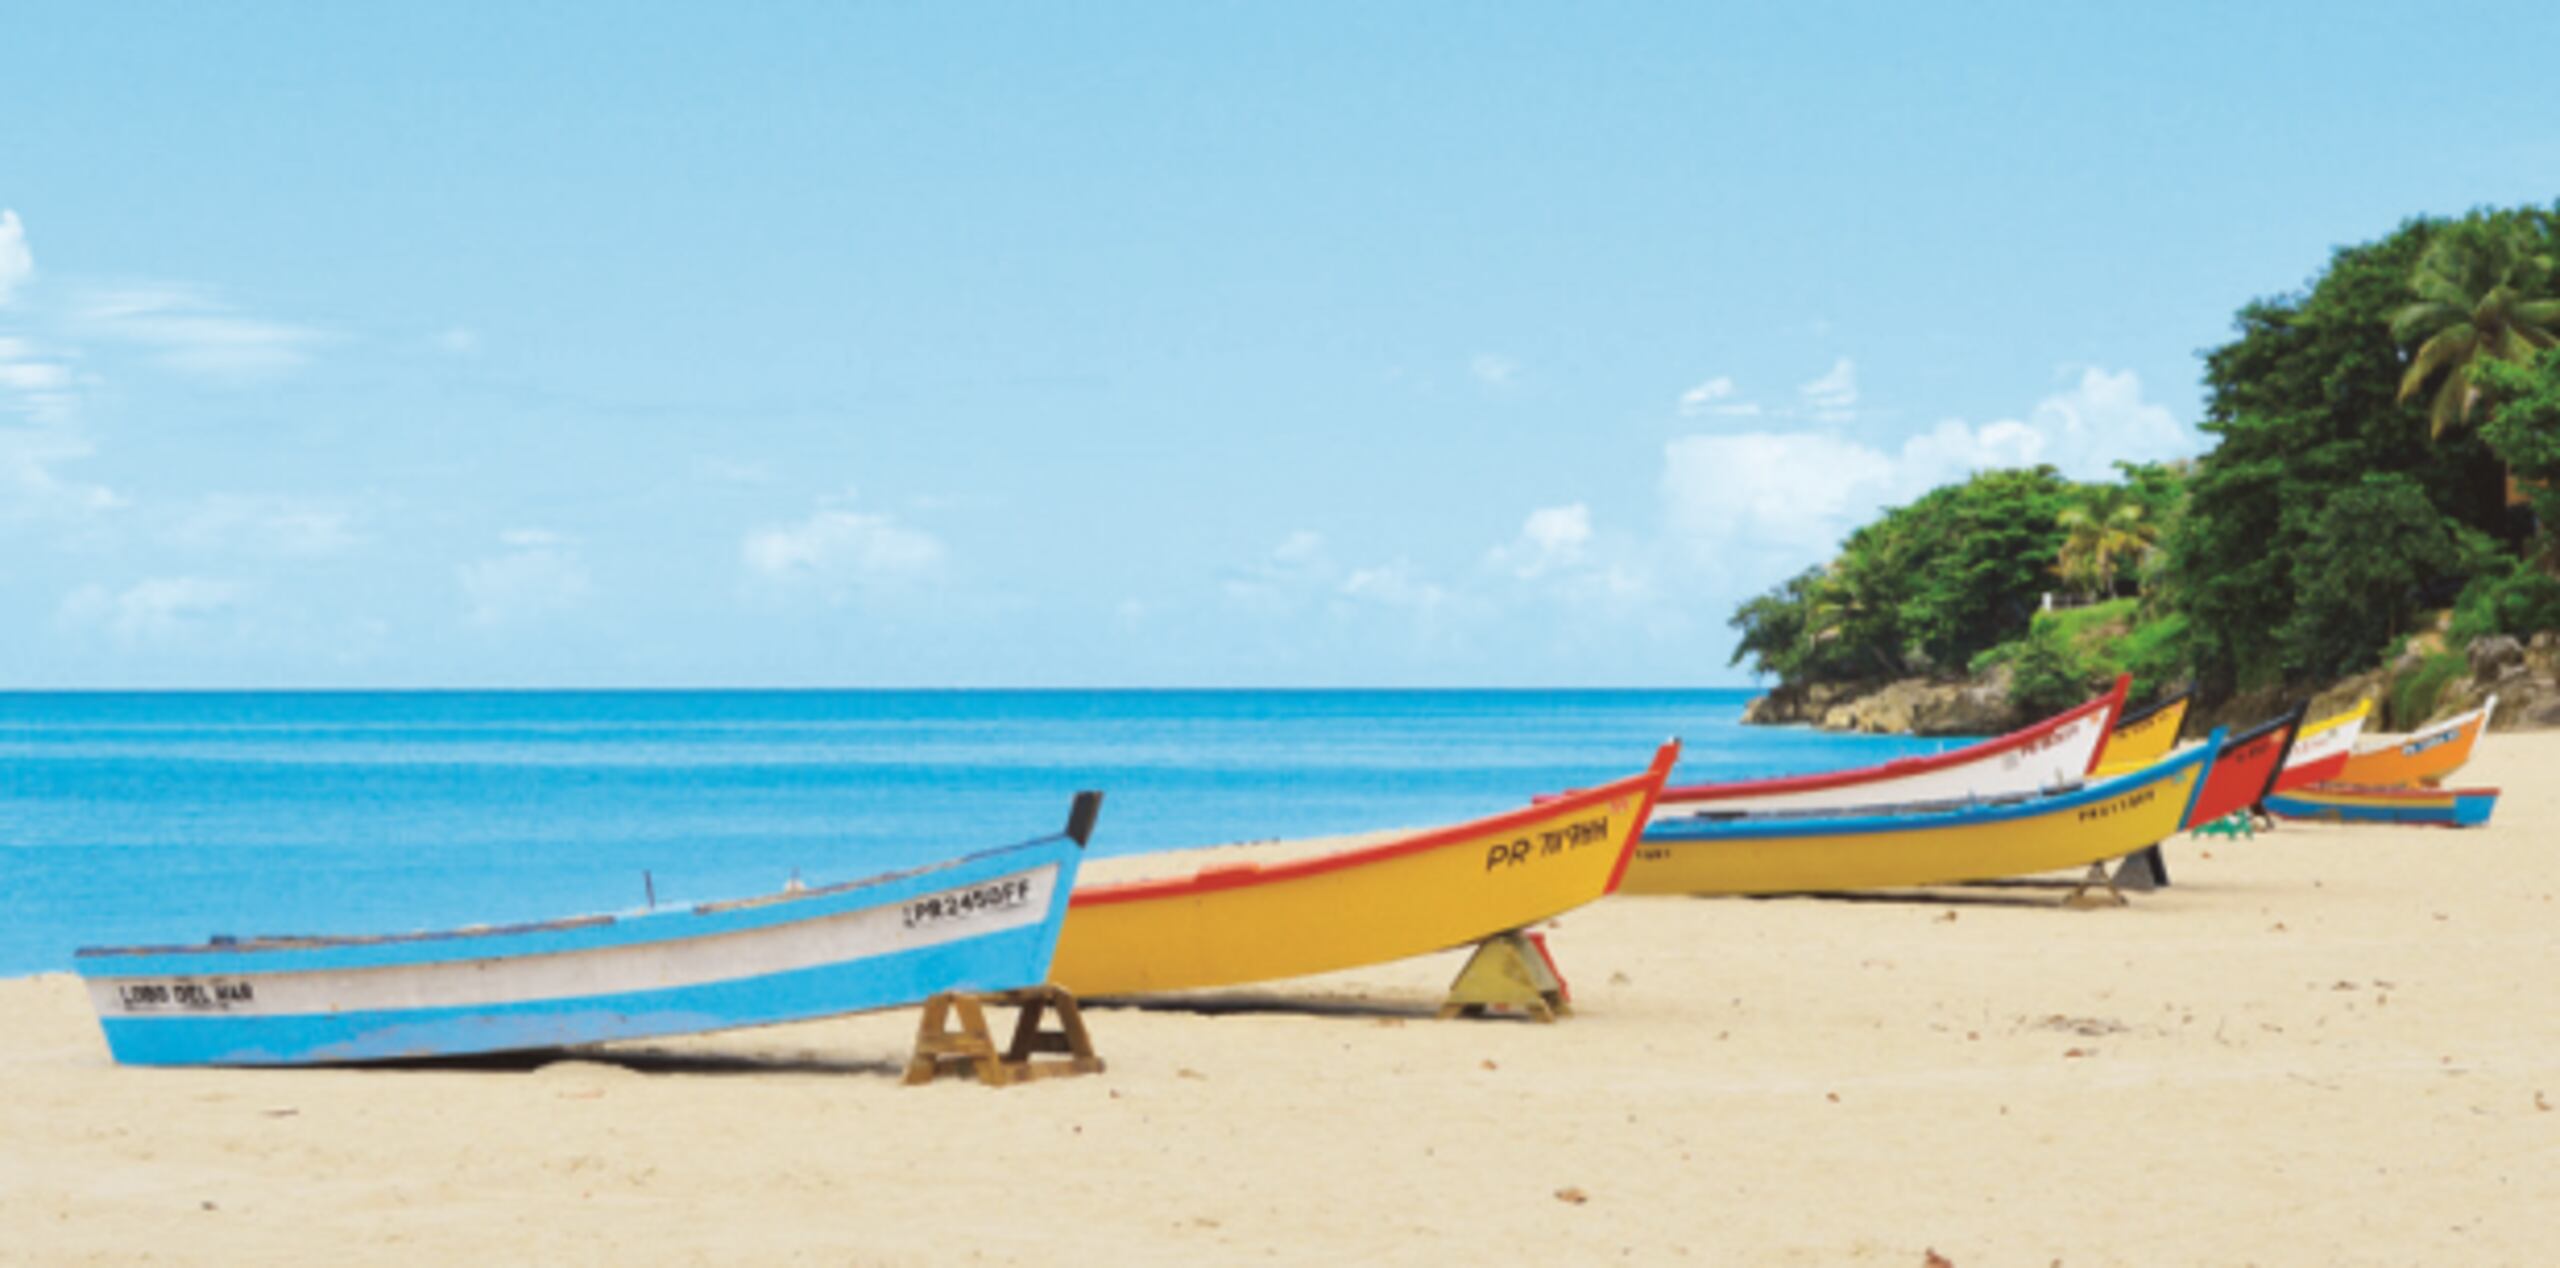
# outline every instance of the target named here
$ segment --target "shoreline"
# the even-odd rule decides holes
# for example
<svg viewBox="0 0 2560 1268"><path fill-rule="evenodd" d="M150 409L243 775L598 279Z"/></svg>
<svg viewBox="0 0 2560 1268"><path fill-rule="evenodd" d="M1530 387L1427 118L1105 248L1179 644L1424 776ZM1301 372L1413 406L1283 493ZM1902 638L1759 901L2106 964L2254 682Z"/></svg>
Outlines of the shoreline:
<svg viewBox="0 0 2560 1268"><path fill-rule="evenodd" d="M1429 1019L1460 952L1237 992L1089 1011L1107 1074L998 1092L954 1082L900 1089L914 1010L466 1067L273 1071L114 1068L75 980L59 973L0 980L0 1263L443 1261L464 1257L675 1263L1117 1259L1553 1257L1913 1265L1931 1250L1957 1263L2526 1262L2540 1258L2560 1185L2560 1015L2528 994L2560 970L2560 790L2534 777L2560 765L2560 734L2490 739L2459 782L2505 786L2496 819L2478 831L2290 824L2250 841L2175 839L2166 848L2175 886L2116 910L2064 911L2047 880L1839 898L1611 900L1564 916L1550 937L1578 1010L1557 1026Z"/></svg>

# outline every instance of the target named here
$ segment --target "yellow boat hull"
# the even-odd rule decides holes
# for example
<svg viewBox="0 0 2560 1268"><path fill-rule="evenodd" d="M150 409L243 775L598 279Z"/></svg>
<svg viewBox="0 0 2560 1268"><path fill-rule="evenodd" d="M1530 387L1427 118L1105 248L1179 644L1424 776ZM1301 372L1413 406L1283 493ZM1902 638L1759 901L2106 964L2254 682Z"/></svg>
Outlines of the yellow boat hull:
<svg viewBox="0 0 2560 1268"><path fill-rule="evenodd" d="M1051 981L1079 995L1121 995L1251 984L1382 963L1459 946L1540 921L1603 897L1615 887L1678 750L1676 742L1664 747L1647 773L1510 814L1428 832L1357 850L1267 866L1214 867L1185 878L1080 887L1075 891L1052 965Z"/></svg>
<svg viewBox="0 0 2560 1268"><path fill-rule="evenodd" d="M1655 823L1639 845L1619 892L1629 894L1740 895L1889 888L2005 878L2076 868L2146 848L2175 834L2222 739L2218 731L2212 739L2140 772L2068 793L1964 809L1835 817L1762 816L1728 820L1673 820Z"/></svg>
<svg viewBox="0 0 2560 1268"><path fill-rule="evenodd" d="M2122 722L2108 734L2092 772L2093 778L2109 778L2141 769L2164 758L2173 750L2189 710L2191 695L2182 693L2144 715Z"/></svg>

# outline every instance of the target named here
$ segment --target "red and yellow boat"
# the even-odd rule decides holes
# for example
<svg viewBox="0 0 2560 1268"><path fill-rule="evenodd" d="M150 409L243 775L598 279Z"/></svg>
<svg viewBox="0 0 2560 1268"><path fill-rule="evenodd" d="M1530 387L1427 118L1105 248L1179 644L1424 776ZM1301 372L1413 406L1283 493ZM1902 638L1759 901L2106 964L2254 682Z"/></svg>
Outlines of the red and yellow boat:
<svg viewBox="0 0 2560 1268"><path fill-rule="evenodd" d="M1505 814L1355 848L1265 864L1246 862L1204 867L1186 876L1078 886L1074 892L1051 970L1051 981L1080 995L1117 995L1234 986L1383 963L1478 942L1592 902L1615 891L1680 747L1664 744L1645 773Z"/></svg>
<svg viewBox="0 0 2560 1268"><path fill-rule="evenodd" d="M2351 754L2333 782L2368 787L2436 785L2466 763L2495 706L2494 695L2478 709L2417 732L2395 743Z"/></svg>
<svg viewBox="0 0 2560 1268"><path fill-rule="evenodd" d="M2271 793L2337 780L2351 756L2372 707L2371 700L2359 700L2352 709L2303 724L2286 756Z"/></svg>

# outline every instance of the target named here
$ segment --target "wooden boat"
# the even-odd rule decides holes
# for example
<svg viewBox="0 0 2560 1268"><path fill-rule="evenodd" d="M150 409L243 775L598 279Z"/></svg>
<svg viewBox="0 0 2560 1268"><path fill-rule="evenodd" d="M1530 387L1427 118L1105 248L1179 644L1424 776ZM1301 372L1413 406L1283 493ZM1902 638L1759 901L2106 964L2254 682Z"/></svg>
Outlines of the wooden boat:
<svg viewBox="0 0 2560 1268"><path fill-rule="evenodd" d="M1001 991L1043 984L1100 794L1080 794L1064 834L868 879L747 899L618 916L601 915L522 925L375 937L218 938L203 946L87 949L74 956L117 1062L141 1065L289 1065L351 1063L545 1048L791 1022L916 1003L942 991Z"/></svg>
<svg viewBox="0 0 2560 1268"><path fill-rule="evenodd" d="M2342 784L2325 784L2269 797L2266 804L2271 813L2290 819L2354 822L2416 823L2456 827L2475 827L2487 824L2500 791L2493 788L2446 789L2426 787L2372 787Z"/></svg>
<svg viewBox="0 0 2560 1268"><path fill-rule="evenodd" d="M1979 802L1925 804L1844 814L1787 813L1681 817L1649 825L1620 890L1629 894L1760 894L1900 887L2013 877L2086 866L2153 846L2178 830L2224 740L2218 729L2207 741L2140 771L2066 792Z"/></svg>
<svg viewBox="0 0 2560 1268"><path fill-rule="evenodd" d="M2371 700L2361 700L2351 709L2304 725L2287 754L2272 791L2280 791L2339 779L2372 708Z"/></svg>
<svg viewBox="0 0 2560 1268"><path fill-rule="evenodd" d="M1679 749L1676 741L1662 746L1646 773L1503 815L1319 856L1273 863L1213 866L1179 878L1084 886L1075 892L1052 972L1054 982L1081 995L1119 995L1239 985L1382 963L1477 942L1587 904L1613 891Z"/></svg>
<svg viewBox="0 0 2560 1268"><path fill-rule="evenodd" d="M2174 749L2192 702L2193 690L2191 686L2142 709L2124 714L2109 731L2090 774L2102 778L2134 770L2152 764Z"/></svg>
<svg viewBox="0 0 2560 1268"><path fill-rule="evenodd" d="M1818 810L2026 794L2080 783L2089 776L2129 686L2129 677L2119 676L2110 691L2077 707L2020 730L1945 753L1901 759L1865 768L1714 784L1665 788L1656 817L1704 813Z"/></svg>
<svg viewBox="0 0 2560 1268"><path fill-rule="evenodd" d="M2355 752L2349 757L2335 782L2372 787L2435 785L2464 765L2496 706L2494 695L2478 709L2424 729L2397 742Z"/></svg>
<svg viewBox="0 0 2560 1268"><path fill-rule="evenodd" d="M2293 710L2225 741L2208 771L2203 784L2181 825L2189 830L2258 805L2274 790L2275 783L2302 722L2306 705L2297 705Z"/></svg>

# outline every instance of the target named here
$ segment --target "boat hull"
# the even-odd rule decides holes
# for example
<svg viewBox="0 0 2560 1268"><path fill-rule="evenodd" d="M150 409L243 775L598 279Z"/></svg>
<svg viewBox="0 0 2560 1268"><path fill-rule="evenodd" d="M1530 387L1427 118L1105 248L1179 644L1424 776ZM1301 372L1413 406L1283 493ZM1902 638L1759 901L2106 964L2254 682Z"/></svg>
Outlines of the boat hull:
<svg viewBox="0 0 2560 1268"><path fill-rule="evenodd" d="M1888 888L2005 878L2086 866L2155 845L2177 831L2222 740L2218 732L2205 743L2135 774L2065 793L1955 809L1829 817L1780 815L1658 821L1649 828L1620 888L1627 894L1739 895Z"/></svg>
<svg viewBox="0 0 2560 1268"><path fill-rule="evenodd" d="M1648 773L1541 803L1519 812L1422 834L1361 850L1274 865L1213 867L1186 878L1088 887L1075 893L1051 976L1078 995L1121 995L1245 985L1398 960L1470 943L1555 916L1612 892L1678 750L1666 744Z"/></svg>
<svg viewBox="0 0 2560 1268"><path fill-rule="evenodd" d="M2032 726L1947 753L1906 759L1851 770L1664 789L1657 814L1663 817L1701 813L1835 810L1880 805L2027 794L2079 783L2088 778L2119 710L2130 679L2120 676L2109 693Z"/></svg>
<svg viewBox="0 0 2560 1268"><path fill-rule="evenodd" d="M2303 724L2270 791L2281 791L2339 779L2371 710L2371 700L2361 700L2349 711Z"/></svg>
<svg viewBox="0 0 2560 1268"><path fill-rule="evenodd" d="M2090 774L2103 778L2138 770L2159 760L2174 749L2191 704L2192 692L2182 691L2146 710L2123 718L2109 731Z"/></svg>
<svg viewBox="0 0 2560 1268"><path fill-rule="evenodd" d="M2268 798L2269 812L2292 820L2421 824L2454 827L2479 827L2490 821L2499 789L2378 788L2335 785L2323 785Z"/></svg>
<svg viewBox="0 0 2560 1268"><path fill-rule="evenodd" d="M2225 742L2208 771L2203 784L2181 825L2190 829L2254 807L2268 795L2301 720L2300 709Z"/></svg>
<svg viewBox="0 0 2560 1268"><path fill-rule="evenodd" d="M1070 838L1059 838L975 855L890 877L742 902L479 931L384 938L273 940L182 949L85 951L76 958L116 1061L140 1065L302 1065L413 1059L568 1046L783 1023L911 1004L943 990L1012 990L1044 982L1082 850Z"/></svg>
<svg viewBox="0 0 2560 1268"><path fill-rule="evenodd" d="M2399 742L2352 754L2336 777L2336 782L2367 787L2435 785L2459 769L2467 761L2496 704L2494 696L2479 709L2416 733Z"/></svg>

